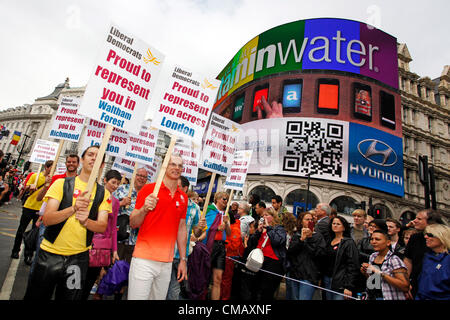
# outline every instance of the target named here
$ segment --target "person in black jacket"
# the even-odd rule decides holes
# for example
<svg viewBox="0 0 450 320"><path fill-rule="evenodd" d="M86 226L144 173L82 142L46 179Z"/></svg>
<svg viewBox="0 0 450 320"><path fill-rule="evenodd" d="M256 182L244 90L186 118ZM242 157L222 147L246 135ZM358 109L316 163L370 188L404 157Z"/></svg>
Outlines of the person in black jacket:
<svg viewBox="0 0 450 320"><path fill-rule="evenodd" d="M318 285L320 279L319 264L318 258L325 255L326 243L321 233L313 231L313 216L308 212L302 212L298 218L298 225L297 230L292 237L291 241L288 248L287 255L290 264L289 273L291 278L302 281L302 283L295 282L294 287L297 291L296 297L300 300L312 300L316 288L307 284Z"/></svg>
<svg viewBox="0 0 450 320"><path fill-rule="evenodd" d="M331 241L327 243L326 250L326 262L324 276L324 287L348 296L352 296L355 286L356 279L359 274L359 270L358 251L354 242L350 235L350 226L346 219L341 216L338 216L331 221L330 228ZM343 300L345 296L338 294L326 291L327 300Z"/></svg>
<svg viewBox="0 0 450 320"><path fill-rule="evenodd" d="M380 230L386 233L388 233L388 227L385 220L381 219L374 219L369 223L368 227L368 231L369 235L361 240L358 244L357 249L358 247L360 264L369 262L369 256L376 251L374 249L370 242L371 237L372 233L376 230Z"/></svg>

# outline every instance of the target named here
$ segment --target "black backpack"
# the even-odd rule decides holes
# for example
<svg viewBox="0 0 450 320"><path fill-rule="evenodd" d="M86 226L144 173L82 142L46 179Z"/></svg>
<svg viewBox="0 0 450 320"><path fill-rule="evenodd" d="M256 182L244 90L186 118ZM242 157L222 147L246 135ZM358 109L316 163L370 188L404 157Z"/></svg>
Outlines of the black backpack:
<svg viewBox="0 0 450 320"><path fill-rule="evenodd" d="M75 177L66 177L64 182L63 191L63 196L58 210L62 210L71 206L73 201L73 194L75 183ZM89 213L89 219L93 220L97 220L99 207L103 200L105 192L104 186L97 184L96 194L95 195L94 200ZM67 220L67 219L60 223L46 227L44 235L44 238L51 243L54 243L60 232L64 226ZM87 230L86 247L91 245L94 232Z"/></svg>

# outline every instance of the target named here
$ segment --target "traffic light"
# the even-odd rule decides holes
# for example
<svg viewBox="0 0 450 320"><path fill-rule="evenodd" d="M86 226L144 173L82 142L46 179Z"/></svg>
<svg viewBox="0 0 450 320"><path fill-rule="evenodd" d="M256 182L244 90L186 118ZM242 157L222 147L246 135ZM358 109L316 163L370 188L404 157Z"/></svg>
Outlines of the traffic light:
<svg viewBox="0 0 450 320"><path fill-rule="evenodd" d="M28 171L31 164L29 161L26 161L24 165L23 171L26 172L24 171Z"/></svg>
<svg viewBox="0 0 450 320"><path fill-rule="evenodd" d="M373 218L377 219L381 219L382 218L382 214L381 209L376 209L375 212L375 217Z"/></svg>

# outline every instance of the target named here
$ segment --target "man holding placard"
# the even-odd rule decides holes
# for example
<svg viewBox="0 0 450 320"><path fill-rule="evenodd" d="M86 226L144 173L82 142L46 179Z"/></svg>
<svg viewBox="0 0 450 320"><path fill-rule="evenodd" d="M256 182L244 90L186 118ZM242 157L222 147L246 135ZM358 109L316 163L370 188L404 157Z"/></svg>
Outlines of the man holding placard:
<svg viewBox="0 0 450 320"><path fill-rule="evenodd" d="M44 186L46 181L46 177L49 175L53 162L51 159L44 163L45 171L32 174L26 185L25 189L29 194L23 206L22 215L20 221L11 255L11 258L15 259L19 258L20 247L22 242L23 234L31 220L33 222L33 229L36 222L39 217L38 213L42 204L42 200L38 202L37 197L39 193ZM30 265L32 261L32 253L25 252L25 262Z"/></svg>
<svg viewBox="0 0 450 320"><path fill-rule="evenodd" d="M102 186L95 184L89 199L85 197L88 192L86 189L99 149L96 145L86 149L81 156L82 169L79 176L56 180L46 193L47 205L43 217L43 221L46 226L44 237L40 247L34 271L31 276L25 297L25 299L51 299L56 287L56 300L79 300L89 264L89 251L94 233L103 233L106 229L108 221L108 213L112 211L109 192Z"/></svg>
<svg viewBox="0 0 450 320"><path fill-rule="evenodd" d="M213 284L211 292L211 300L219 300L223 273L225 269L226 253L225 243L226 237L231 234L231 230L229 216L224 214L230 197L227 192L217 192L214 197L214 203L208 206L206 214L207 234L205 241L211 253L211 264L213 280Z"/></svg>
<svg viewBox="0 0 450 320"><path fill-rule="evenodd" d="M145 185L138 194L135 208L130 216L130 228L140 228L135 247L129 273L128 300L165 300L170 280L175 243L179 246L180 260L177 277L179 282L187 279L186 250L187 234L185 221L188 201L188 197L178 186L178 180L181 175L183 164L182 158L176 154L172 154L158 193L154 195L155 183Z"/></svg>

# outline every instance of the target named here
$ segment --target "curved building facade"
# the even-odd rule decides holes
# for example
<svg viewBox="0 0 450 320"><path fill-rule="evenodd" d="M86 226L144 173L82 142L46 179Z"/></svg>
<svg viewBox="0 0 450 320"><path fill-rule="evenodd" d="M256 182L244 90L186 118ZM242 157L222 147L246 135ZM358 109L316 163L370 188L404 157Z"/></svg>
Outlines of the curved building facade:
<svg viewBox="0 0 450 320"><path fill-rule="evenodd" d="M238 142L238 149L253 149L252 161L244 190L236 199L243 199L256 192L269 204L272 195L280 195L287 206L296 213L322 202L328 202L343 214L350 214L356 208L370 206L378 217L393 217L407 223L424 204L423 188L417 177L417 155L427 155L435 170L437 208L450 217L449 178L450 124L448 98L448 65L440 78L432 81L409 72L410 57L406 45L398 44L395 38L371 26L356 21L326 18L297 21L273 28L253 38L234 56L218 76L222 81L214 111L241 124L244 132ZM415 137L417 149L412 151L409 144ZM411 110L415 110L416 125L411 123ZM426 130L427 121L431 121L433 130ZM428 114L424 124L421 114ZM419 87L419 91L410 88L415 85Z"/></svg>

